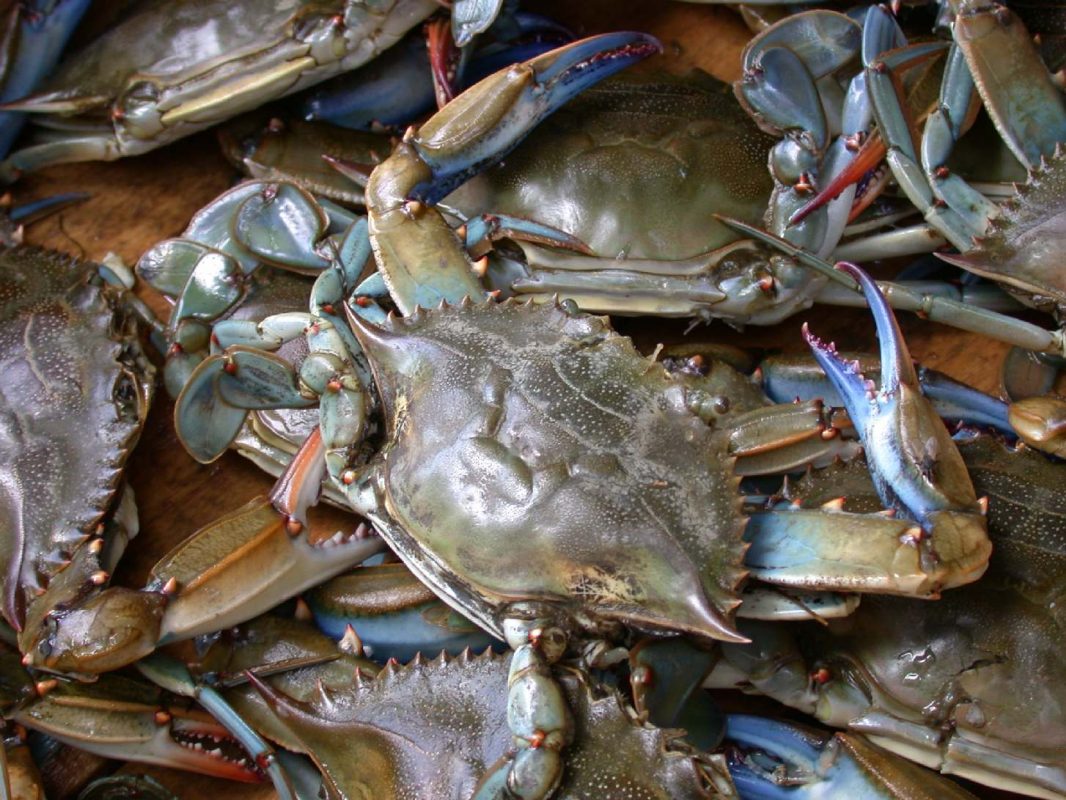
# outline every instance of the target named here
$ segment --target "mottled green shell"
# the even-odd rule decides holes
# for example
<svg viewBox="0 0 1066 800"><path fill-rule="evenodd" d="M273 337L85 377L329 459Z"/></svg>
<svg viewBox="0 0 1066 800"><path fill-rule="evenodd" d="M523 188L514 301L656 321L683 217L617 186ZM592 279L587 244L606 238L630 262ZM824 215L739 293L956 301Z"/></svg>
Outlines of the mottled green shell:
<svg viewBox="0 0 1066 800"><path fill-rule="evenodd" d="M973 272L1001 282L1019 292L1023 301L1052 313L1066 306L1066 272L1062 268L1063 254L1066 250L1066 154L1060 144L1051 157L1043 159L1041 164L1031 171L1026 182L1017 186L1016 194L1003 205L1001 215L991 221L987 234L975 241L975 248L959 256L949 256L947 260Z"/></svg>
<svg viewBox="0 0 1066 800"><path fill-rule="evenodd" d="M3 564L4 614L10 623L21 623L26 594L43 585L101 519L111 503L125 461L141 430L151 392L152 372L138 346L132 325L121 311L119 291L99 285L93 266L59 254L27 247L0 250L0 448L0 558Z"/></svg>
<svg viewBox="0 0 1066 800"><path fill-rule="evenodd" d="M664 74L616 77L586 91L544 121L500 164L475 177L445 201L469 213L500 213L532 218L578 237L600 256L674 260L704 253L736 240L739 235L713 218L716 212L762 226L773 185L765 164L773 139L760 132L735 101L731 87L700 71L681 78Z"/></svg>
<svg viewBox="0 0 1066 800"><path fill-rule="evenodd" d="M452 307L394 320L386 331L355 322L383 399L390 435L379 465L388 517L374 519L378 528L409 566L443 596L499 636L499 617L510 602L547 600L590 622L616 621L649 631L679 631L706 638L731 638L730 614L737 602L734 589L743 574L739 498L724 435L709 428L687 409L685 391L659 364L637 353L629 339L615 334L605 318L573 313L554 305L534 306L507 302Z"/></svg>
<svg viewBox="0 0 1066 800"><path fill-rule="evenodd" d="M508 659L488 652L477 657L438 658L430 662L417 660L406 666L387 665L376 678L359 678L347 689L324 689L306 703L270 691L271 708L321 768L328 786L341 798L388 798L395 800L470 798L479 780L512 748L512 736L506 722ZM575 723L574 743L567 749L567 766L563 781L553 798L564 799L615 797L630 800L659 800L712 797L700 771L714 767L676 740L676 733L636 723L618 695L608 691L594 692L591 686L571 676L563 682Z"/></svg>

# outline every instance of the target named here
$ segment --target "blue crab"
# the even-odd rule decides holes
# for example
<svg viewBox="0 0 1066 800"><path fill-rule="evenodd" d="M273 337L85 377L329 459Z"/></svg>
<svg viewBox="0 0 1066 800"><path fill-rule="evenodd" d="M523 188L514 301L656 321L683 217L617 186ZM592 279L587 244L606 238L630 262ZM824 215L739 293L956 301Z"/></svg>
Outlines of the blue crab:
<svg viewBox="0 0 1066 800"><path fill-rule="evenodd" d="M7 109L35 113L46 128L36 142L12 154L2 165L7 178L49 164L92 159L111 159L142 153L370 60L439 7L431 0L391 0L368 3L339 0L322 4L293 0L235 4L213 0L175 4L163 1L147 4L59 68L40 92L7 105Z"/></svg>
<svg viewBox="0 0 1066 800"><path fill-rule="evenodd" d="M55 253L28 247L4 247L0 256L4 273L1 349L5 377L2 409L4 453L0 500L5 528L3 537L3 617L21 633L23 646L48 626L55 606L84 599L105 581L125 537L136 533L136 514L122 484L122 466L137 440L152 398L154 371L138 343L138 328L125 290L103 283L95 266ZM110 541L111 553L105 552L105 537ZM86 438L87 426L95 435Z"/></svg>
<svg viewBox="0 0 1066 800"><path fill-rule="evenodd" d="M713 685L745 685L807 712L832 725L863 733L889 749L940 771L1039 798L1066 797L1066 763L1063 758L1066 729L1066 707L1061 690L1064 665L1060 646L1062 625L1061 464L1031 450L1010 448L995 437L965 434L958 446L977 486L991 496L989 522L995 549L988 573L977 585L944 595L939 602L916 607L890 598L869 598L850 619L797 630L740 623L755 645L723 648L724 659L710 680ZM855 463L814 474L791 487L794 501L812 505L845 492L850 507L865 508L876 502L866 471Z"/></svg>
<svg viewBox="0 0 1066 800"><path fill-rule="evenodd" d="M459 97L400 143L366 183L368 221L350 225L311 291L312 322L300 382L271 355L243 345L189 383L190 403L214 403L219 395L251 397L262 405L306 404L308 394L320 393L321 422L294 458L273 494L202 532L155 566L147 596L167 598L158 629L147 620L144 639L106 663L138 657L154 635L166 641L207 632L282 598L264 591L249 604L249 572L279 588L278 567L302 573L289 594L336 568L313 556L296 569L291 564L308 547L306 509L316 498L324 475L421 579L444 600L513 647L509 679L509 723L517 752L485 778L484 797L516 791L547 797L563 778L563 751L572 734L572 718L552 667L569 649L598 664L634 630L660 635L682 633L706 642L740 640L732 621L744 572L743 522L727 429L711 426L691 409L698 395L611 330L605 319L584 315L571 304L487 303L459 240L432 204L511 147L531 126L584 86L658 50L657 42L639 34L612 34L579 42L496 74ZM851 587L926 595L980 576L988 551L981 508L949 444L934 436L929 441L893 443L879 457L892 482L885 498L901 515L853 517L832 512L767 515L748 526L816 545L821 561L757 570L766 579ZM887 424L904 420L931 434L939 423L910 383L906 351L875 288L866 286L882 335L885 391L868 400ZM370 247L403 317L368 322L345 306ZM94 628L68 627L61 617L48 635L26 651L28 660L51 668L74 668ZM251 199L249 214L270 217L300 197L289 190ZM385 442L367 462L363 444L374 405L380 404ZM255 246L283 255L295 238L273 228ZM375 379L376 402L359 381L359 359L366 358ZM268 559L255 569L224 554L236 549ZM366 554L366 542L340 543L345 558ZM901 468L932 477L910 484L893 476ZM427 295L447 301L438 310L419 309ZM433 286L417 277L435 272L440 279ZM935 469L927 469L932 446L937 448ZM237 570L240 586L225 582Z"/></svg>

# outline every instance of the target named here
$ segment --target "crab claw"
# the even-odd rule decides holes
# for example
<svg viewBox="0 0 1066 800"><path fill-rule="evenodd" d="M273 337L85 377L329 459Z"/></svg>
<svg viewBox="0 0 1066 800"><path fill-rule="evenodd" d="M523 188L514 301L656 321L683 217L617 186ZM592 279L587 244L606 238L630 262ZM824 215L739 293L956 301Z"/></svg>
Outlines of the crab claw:
<svg viewBox="0 0 1066 800"><path fill-rule="evenodd" d="M857 362L839 358L834 344L824 344L804 326L803 332L814 356L844 399L849 415L859 432L878 494L886 506L919 523L923 532L914 545L929 548L927 555L948 569L942 589L976 580L985 570L991 550L985 519L967 470L949 434L930 403L921 393L917 375L893 314L875 282L856 266L843 262L836 267L858 281L871 310L880 337L881 387L864 377Z"/></svg>
<svg viewBox="0 0 1066 800"><path fill-rule="evenodd" d="M661 44L651 35L633 32L618 32L587 38L550 51L527 61L491 75L464 92L424 125L412 139L413 145L432 172L432 179L414 188L409 197L434 204L487 165L503 158L542 120L584 90L636 62L661 51Z"/></svg>
<svg viewBox="0 0 1066 800"><path fill-rule="evenodd" d="M485 294L473 267L450 227L431 206L475 174L504 158L540 121L587 87L662 49L657 40L645 34L624 32L600 35L569 44L489 76L455 98L417 130L410 128L391 156L373 171L365 190L369 232L379 270L399 310L406 316L419 306L432 308L441 302L458 303L466 296L479 301Z"/></svg>
<svg viewBox="0 0 1066 800"><path fill-rule="evenodd" d="M158 689L143 682L108 673L94 683L60 682L34 701L17 709L11 718L28 728L42 732L72 746L104 757L169 766L238 781L259 782L264 779L262 771L227 731L204 712L165 707L159 703L163 698Z"/></svg>
<svg viewBox="0 0 1066 800"><path fill-rule="evenodd" d="M279 603L359 563L385 547L363 524L350 531L339 531L331 537L316 536L306 518L306 509L317 499L324 462L324 449L318 428L296 454L269 498L257 498L197 532L161 559L152 569L152 587L165 591L168 584L173 587L160 627L160 642L178 641L231 626L260 615Z"/></svg>

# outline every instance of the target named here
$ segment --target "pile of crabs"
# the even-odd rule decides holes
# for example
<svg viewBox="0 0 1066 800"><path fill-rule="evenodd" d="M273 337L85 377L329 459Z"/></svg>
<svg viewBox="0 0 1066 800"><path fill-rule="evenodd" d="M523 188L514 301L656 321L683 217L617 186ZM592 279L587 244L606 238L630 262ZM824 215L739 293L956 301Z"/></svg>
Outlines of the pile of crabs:
<svg viewBox="0 0 1066 800"><path fill-rule="evenodd" d="M54 0L6 8L0 147L22 137L0 166L6 180L60 163L134 156L219 123L226 154L247 176L197 213L179 236L154 243L131 272L18 243L18 229L0 252L0 471L3 759L0 797L43 797L33 763L61 746L272 786L280 798L992 797L986 786L1039 798L1066 798L1066 516L1062 402L1052 391L1066 343L1062 329L1066 114L1059 72L1066 60L1056 8L967 1L920 8L743 9L756 34L743 51L742 77L730 87L703 73L664 73L661 43L647 33L617 32L577 39L563 24L505 2L394 0L144 3L54 67L87 2ZM182 446L205 465L232 448L278 479L270 494L221 513L156 563L143 587L111 581L121 554L140 526L123 470L145 424L159 370ZM816 304L868 306L880 345L876 356L842 352L802 325L812 358L768 357L753 371L744 353L700 343L722 326L773 325ZM912 362L893 308L1009 343L1003 401ZM696 332L682 343L644 353L602 316L691 318ZM173 797L147 777L94 780L80 797ZM321 501L353 513L326 530L313 509ZM852 262L911 265L883 282ZM171 301L164 322L139 298L155 292ZM736 690L777 700L750 706Z"/></svg>

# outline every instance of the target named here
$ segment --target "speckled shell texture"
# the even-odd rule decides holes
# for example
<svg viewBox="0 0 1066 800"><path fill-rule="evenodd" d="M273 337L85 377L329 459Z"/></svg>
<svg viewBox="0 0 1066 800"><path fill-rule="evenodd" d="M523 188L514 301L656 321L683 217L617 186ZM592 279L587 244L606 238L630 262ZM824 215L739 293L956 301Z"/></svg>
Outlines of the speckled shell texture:
<svg viewBox="0 0 1066 800"><path fill-rule="evenodd" d="M688 411L684 390L658 364L637 353L629 339L615 334L604 318L568 312L557 305L532 306L509 302L477 304L419 313L362 336L385 406L390 433L381 468L388 512L395 524L382 531L404 559L443 596L450 597L492 629L508 602L541 599L568 608L576 618L619 622L642 630L683 632L707 638L728 636L744 547L737 486L724 438Z"/></svg>
<svg viewBox="0 0 1066 800"><path fill-rule="evenodd" d="M4 564L4 613L10 623L23 615L23 593L43 585L107 511L125 461L140 432L150 393L151 375L129 323L118 309L119 291L92 283L93 267L66 256L25 246L0 250L0 436L0 556Z"/></svg>
<svg viewBox="0 0 1066 800"><path fill-rule="evenodd" d="M347 689L322 689L306 704L277 693L269 705L319 764L332 790L342 798L470 798L478 781L513 746L506 720L508 659L487 653L477 657L439 658L398 667L390 664L375 678L361 678ZM600 697L589 685L575 678L563 682L575 723L574 743L567 749L567 765L562 784L553 796L562 800L611 797L620 800L660 800L714 796L704 784L698 761L676 737L677 733L635 723L618 696L609 690Z"/></svg>

